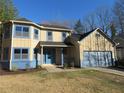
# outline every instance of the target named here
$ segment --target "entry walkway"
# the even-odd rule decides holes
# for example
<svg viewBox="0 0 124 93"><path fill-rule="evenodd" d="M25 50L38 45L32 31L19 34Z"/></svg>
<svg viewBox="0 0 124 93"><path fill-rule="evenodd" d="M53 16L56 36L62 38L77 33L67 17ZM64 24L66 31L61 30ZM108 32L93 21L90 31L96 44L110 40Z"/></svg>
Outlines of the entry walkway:
<svg viewBox="0 0 124 93"><path fill-rule="evenodd" d="M55 65L49 64L45 64L41 66L43 67L42 68L46 69L48 72L62 72L64 70L61 68L59 68Z"/></svg>
<svg viewBox="0 0 124 93"><path fill-rule="evenodd" d="M46 69L48 72L62 72L71 71L75 71L82 70L80 68L76 68L68 69L63 69L62 66L60 66L49 64L46 64L42 65L42 68Z"/></svg>
<svg viewBox="0 0 124 93"><path fill-rule="evenodd" d="M124 76L124 70L117 69L107 68L88 68L86 69L91 69L96 70L107 73L116 74L117 75Z"/></svg>

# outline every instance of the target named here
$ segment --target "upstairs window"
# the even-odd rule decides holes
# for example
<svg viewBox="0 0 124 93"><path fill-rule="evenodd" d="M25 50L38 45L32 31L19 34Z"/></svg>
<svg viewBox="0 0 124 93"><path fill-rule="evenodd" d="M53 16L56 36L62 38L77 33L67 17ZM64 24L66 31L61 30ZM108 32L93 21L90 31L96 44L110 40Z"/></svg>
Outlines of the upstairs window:
<svg viewBox="0 0 124 93"><path fill-rule="evenodd" d="M22 27L20 26L16 26L16 27L15 31L16 29L15 34L17 36L21 36L22 34Z"/></svg>
<svg viewBox="0 0 124 93"><path fill-rule="evenodd" d="M29 37L29 27L23 27L23 37Z"/></svg>
<svg viewBox="0 0 124 93"><path fill-rule="evenodd" d="M66 37L66 33L64 31L62 34L62 40L64 41Z"/></svg>
<svg viewBox="0 0 124 93"><path fill-rule="evenodd" d="M15 36L17 37L21 37L28 38L29 36L29 27L23 26L16 26L15 29Z"/></svg>
<svg viewBox="0 0 124 93"><path fill-rule="evenodd" d="M34 29L34 39L38 39L39 37L39 31L36 29Z"/></svg>
<svg viewBox="0 0 124 93"><path fill-rule="evenodd" d="M53 33L51 32L47 32L47 39L48 41L52 41L53 39Z"/></svg>

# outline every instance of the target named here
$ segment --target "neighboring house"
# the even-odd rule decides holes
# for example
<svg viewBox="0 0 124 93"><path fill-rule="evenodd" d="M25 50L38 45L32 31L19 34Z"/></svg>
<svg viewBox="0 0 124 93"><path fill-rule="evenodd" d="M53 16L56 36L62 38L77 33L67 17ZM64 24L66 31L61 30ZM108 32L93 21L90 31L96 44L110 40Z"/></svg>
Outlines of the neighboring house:
<svg viewBox="0 0 124 93"><path fill-rule="evenodd" d="M65 51L71 46L64 43L64 39L68 36L71 35L71 30L67 28L62 26L52 25L44 25L46 24L39 25L35 23L25 19L18 19L16 20L11 20L5 23L3 23L4 33L3 41L2 46L1 61L0 63L2 68L11 69L9 70L16 69L21 69L34 68L38 65L47 64L54 64L63 65L64 62L63 49L65 49ZM69 54L65 54L65 56L67 55Z"/></svg>
<svg viewBox="0 0 124 93"><path fill-rule="evenodd" d="M74 56L75 61L75 63L76 61L75 66L86 67L106 67L115 65L114 61L116 60L116 55L115 44L104 32L97 28L97 29L94 30L89 32L82 35L73 35L69 36L66 40L66 43L69 44L71 43L76 46L74 47L73 47L72 51L71 51Z"/></svg>
<svg viewBox="0 0 124 93"><path fill-rule="evenodd" d="M117 54L117 58L121 66L122 63L124 66L124 33L120 33L122 34L118 34L118 35L114 37L114 40L117 44L116 48Z"/></svg>
<svg viewBox="0 0 124 93"><path fill-rule="evenodd" d="M116 53L115 52L115 43L106 35L100 29L96 29L82 35L75 34L75 35L72 34L72 30L66 27L56 25L52 25L44 24L39 25L26 19L19 19L17 20L11 20L5 23L3 23L4 34L1 51L1 60L0 64L2 68L5 68L10 70L15 69L20 69L35 68L39 65L48 64L62 65L62 67L65 63L73 65L76 67L106 67L114 65L115 57Z"/></svg>

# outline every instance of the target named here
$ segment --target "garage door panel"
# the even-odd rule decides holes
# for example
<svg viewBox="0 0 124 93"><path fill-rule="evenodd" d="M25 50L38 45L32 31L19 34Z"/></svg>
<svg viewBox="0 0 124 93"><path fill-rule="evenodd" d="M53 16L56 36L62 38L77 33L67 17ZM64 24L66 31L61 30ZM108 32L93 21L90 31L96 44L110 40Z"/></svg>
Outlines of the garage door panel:
<svg viewBox="0 0 124 93"><path fill-rule="evenodd" d="M88 52L84 52L83 59L83 63L82 61L81 67L105 67L112 66L112 53L110 51L102 52L94 52L86 51Z"/></svg>

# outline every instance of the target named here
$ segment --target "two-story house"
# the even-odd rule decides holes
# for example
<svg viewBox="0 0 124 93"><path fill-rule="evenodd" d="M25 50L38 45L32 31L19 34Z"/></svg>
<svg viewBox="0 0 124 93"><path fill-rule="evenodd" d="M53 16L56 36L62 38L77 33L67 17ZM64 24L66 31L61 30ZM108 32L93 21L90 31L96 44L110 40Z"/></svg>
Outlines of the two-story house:
<svg viewBox="0 0 124 93"><path fill-rule="evenodd" d="M39 65L48 64L52 64L59 65L63 66L65 63L73 65L77 67L107 67L115 65L114 61L116 61L117 60L116 55L115 41L114 43L102 30L98 28L83 34L72 34L72 30L66 27L56 25L42 24L37 24L31 21L24 19L18 19L16 20L11 20L7 22L3 23L3 30L4 34L2 39L1 52L2 50L1 55L0 66L7 69L11 70L16 69L20 69L35 68Z"/></svg>
<svg viewBox="0 0 124 93"><path fill-rule="evenodd" d="M18 19L16 20L11 20L7 22L3 23L4 34L3 39L1 51L2 51L0 64L1 64L3 68L9 68L10 70L15 69L19 69L34 68L38 65L47 64L54 64L63 65L64 60L67 55L64 56L63 53L64 51L68 52L67 51L70 46L65 44L64 41L66 37L70 35L72 30L68 28L61 26L54 25L42 24L40 25L25 19Z"/></svg>

